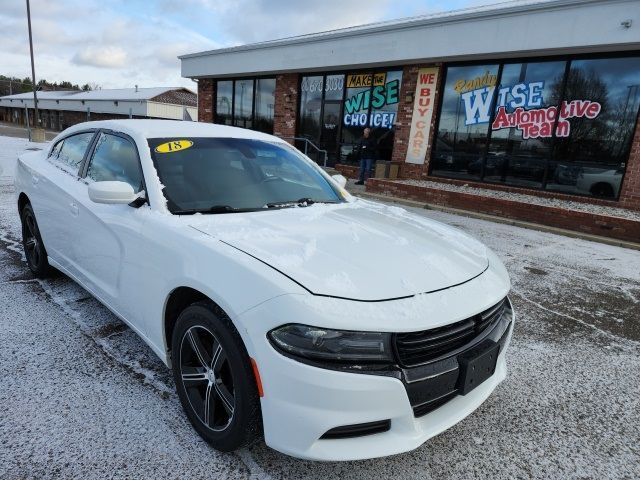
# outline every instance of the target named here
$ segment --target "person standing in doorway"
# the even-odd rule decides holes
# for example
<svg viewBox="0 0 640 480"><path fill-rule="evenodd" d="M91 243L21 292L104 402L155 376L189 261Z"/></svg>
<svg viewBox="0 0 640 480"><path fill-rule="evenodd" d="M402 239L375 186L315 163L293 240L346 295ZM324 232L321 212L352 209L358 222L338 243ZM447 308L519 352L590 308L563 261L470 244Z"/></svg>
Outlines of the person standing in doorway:
<svg viewBox="0 0 640 480"><path fill-rule="evenodd" d="M363 135L356 144L359 154L360 167L359 172L359 179L356 183L356 185L363 185L365 180L370 174L376 154L376 148L377 146L375 141L371 136L371 132L370 128L364 128Z"/></svg>

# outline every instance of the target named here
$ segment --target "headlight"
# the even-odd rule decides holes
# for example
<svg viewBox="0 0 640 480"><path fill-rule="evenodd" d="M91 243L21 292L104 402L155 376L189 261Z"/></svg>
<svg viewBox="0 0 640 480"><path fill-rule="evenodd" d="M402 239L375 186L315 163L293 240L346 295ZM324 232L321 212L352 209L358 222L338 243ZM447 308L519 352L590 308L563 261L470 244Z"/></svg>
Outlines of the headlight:
<svg viewBox="0 0 640 480"><path fill-rule="evenodd" d="M325 329L297 324L291 324L274 329L268 333L268 337L276 348L284 353L310 360L329 362L348 363L388 363L393 362L393 355L391 347L391 334L387 333L347 331Z"/></svg>

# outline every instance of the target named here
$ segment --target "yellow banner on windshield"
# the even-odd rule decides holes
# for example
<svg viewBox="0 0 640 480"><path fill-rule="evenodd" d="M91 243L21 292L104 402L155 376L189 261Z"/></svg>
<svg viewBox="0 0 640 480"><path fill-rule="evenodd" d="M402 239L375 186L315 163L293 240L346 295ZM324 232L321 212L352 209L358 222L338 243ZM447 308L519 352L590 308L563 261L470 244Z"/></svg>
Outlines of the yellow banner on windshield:
<svg viewBox="0 0 640 480"><path fill-rule="evenodd" d="M168 142L158 145L155 149L155 153L170 153L179 151L187 149L193 146L193 142L188 140L176 140Z"/></svg>

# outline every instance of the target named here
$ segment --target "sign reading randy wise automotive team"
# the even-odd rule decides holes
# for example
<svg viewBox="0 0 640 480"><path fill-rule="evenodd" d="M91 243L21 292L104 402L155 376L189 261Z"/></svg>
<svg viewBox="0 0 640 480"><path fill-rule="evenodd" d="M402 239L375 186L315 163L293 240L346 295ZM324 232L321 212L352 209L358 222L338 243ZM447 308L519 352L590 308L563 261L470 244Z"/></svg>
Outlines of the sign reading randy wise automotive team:
<svg viewBox="0 0 640 480"><path fill-rule="evenodd" d="M405 159L406 163L419 164L424 164L427 151L431 127L431 121L433 114L435 98L435 92L437 84L439 69L438 67L420 68L418 74L418 80L416 86L411 127L407 154Z"/></svg>
<svg viewBox="0 0 640 480"><path fill-rule="evenodd" d="M589 98L569 100L563 100L559 106L553 104L546 106L544 95L545 81L541 79L526 82L522 81L514 85L497 85L497 76L488 71L483 75L470 79L461 78L456 81L453 88L460 96L460 101L464 107L465 127L491 122L491 130L497 130L514 128L521 132L522 140L555 137L569 137L571 129L570 119L579 118L595 119L603 110L602 104ZM496 109L495 115L491 118L491 105L497 90Z"/></svg>

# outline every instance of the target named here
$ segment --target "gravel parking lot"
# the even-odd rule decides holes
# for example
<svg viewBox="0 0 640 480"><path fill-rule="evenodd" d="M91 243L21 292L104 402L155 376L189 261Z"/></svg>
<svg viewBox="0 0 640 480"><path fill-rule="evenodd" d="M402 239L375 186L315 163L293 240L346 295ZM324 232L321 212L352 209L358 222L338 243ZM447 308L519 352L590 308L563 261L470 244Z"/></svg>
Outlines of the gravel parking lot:
<svg viewBox="0 0 640 480"><path fill-rule="evenodd" d="M31 276L21 254L19 221L10 181L0 182L0 406L0 478L165 478L320 478L324 479L379 478L640 478L640 252L440 212L412 209L417 213L460 228L485 242L504 260L513 282L512 298L518 318L508 357L509 375L484 405L466 419L411 453L374 460L342 463L317 463L296 460L269 449L262 442L235 454L221 454L210 448L196 435L183 414L168 370L142 341L79 286L64 276L40 282ZM0 167L10 173L16 154L29 146L24 139L0 137Z"/></svg>

